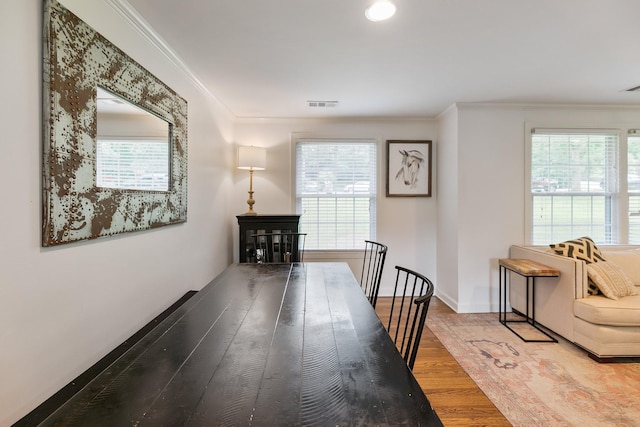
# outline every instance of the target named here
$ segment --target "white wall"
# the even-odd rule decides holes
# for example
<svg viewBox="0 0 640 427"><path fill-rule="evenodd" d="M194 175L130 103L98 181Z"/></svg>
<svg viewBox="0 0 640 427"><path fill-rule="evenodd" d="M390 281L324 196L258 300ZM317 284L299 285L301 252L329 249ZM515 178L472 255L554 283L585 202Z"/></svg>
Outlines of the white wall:
<svg viewBox="0 0 640 427"><path fill-rule="evenodd" d="M439 148L437 176L436 182L438 199L436 220L437 226L437 270L436 281L438 285L437 296L455 310L457 310L458 292L458 179L458 108L450 108L439 117Z"/></svg>
<svg viewBox="0 0 640 427"><path fill-rule="evenodd" d="M256 202L254 209L260 214L295 213L295 192L293 188L293 156L292 134L302 134L307 137L370 138L377 140L379 149L378 184L377 240L389 246L380 294L390 294L395 280L395 265L401 265L418 271L431 278L435 278L436 256L436 211L437 193L433 190L434 196L429 198L385 198L386 140L395 139L413 140L433 140L433 180L437 176L437 121L425 119L316 119L240 119L235 122L235 145L253 145L267 147L267 170L254 173L253 183ZM238 215L247 210L248 173L238 169L235 173L233 206ZM234 235L234 260L238 258L237 251L238 237ZM345 259L355 269L356 277L360 275L357 263ZM305 260L311 260L314 256L305 254ZM348 258L352 254L343 254Z"/></svg>
<svg viewBox="0 0 640 427"><path fill-rule="evenodd" d="M481 312L498 311L498 258L507 257L510 244L525 244L525 127L601 128L640 127L640 107L519 105L459 104L441 117L441 144L439 162L441 191L439 196L438 219L438 281L443 284L445 293L453 302L452 306L459 312ZM442 189L450 171L457 171L457 201L449 200ZM450 286L457 276L457 291ZM457 114L457 130L452 130L456 119ZM448 137L457 131L457 137ZM456 225L449 224L453 217Z"/></svg>
<svg viewBox="0 0 640 427"><path fill-rule="evenodd" d="M189 115L188 156L188 223L115 237L45 249L40 247L41 225L41 115L42 0L0 1L0 55L3 59L0 71L3 99L0 108L2 135L0 142L0 180L3 184L0 237L0 426L10 425L53 394L134 333L189 290L200 289L231 262L232 235L235 230L230 227L228 202L233 160L231 117L213 98L198 90L191 81L131 27L105 1L65 0L65 5L188 100Z"/></svg>

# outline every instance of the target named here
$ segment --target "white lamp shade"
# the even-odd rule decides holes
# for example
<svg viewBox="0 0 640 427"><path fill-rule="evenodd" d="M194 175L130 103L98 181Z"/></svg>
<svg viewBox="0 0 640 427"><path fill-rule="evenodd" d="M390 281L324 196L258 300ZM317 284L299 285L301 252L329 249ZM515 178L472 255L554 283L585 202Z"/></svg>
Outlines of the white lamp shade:
<svg viewBox="0 0 640 427"><path fill-rule="evenodd" d="M266 167L266 149L262 147L246 146L238 147L238 169L253 170L264 170Z"/></svg>

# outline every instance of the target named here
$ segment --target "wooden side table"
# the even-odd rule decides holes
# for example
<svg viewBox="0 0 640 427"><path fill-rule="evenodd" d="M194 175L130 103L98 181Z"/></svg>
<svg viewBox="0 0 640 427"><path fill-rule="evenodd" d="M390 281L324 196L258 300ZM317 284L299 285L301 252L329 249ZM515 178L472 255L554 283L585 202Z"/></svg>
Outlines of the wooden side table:
<svg viewBox="0 0 640 427"><path fill-rule="evenodd" d="M500 298L499 311L499 321L506 327L519 337L526 342L557 342L557 340L539 327L535 321L535 277L558 277L560 274L559 270L555 269L534 261L526 259L508 259L499 259L500 279L499 300ZM508 270L526 278L526 312L523 319L511 320L506 320L507 292L507 282ZM509 326L509 323L527 323L546 336L549 339L526 339L516 331ZM529 315L529 294L531 294L531 315Z"/></svg>

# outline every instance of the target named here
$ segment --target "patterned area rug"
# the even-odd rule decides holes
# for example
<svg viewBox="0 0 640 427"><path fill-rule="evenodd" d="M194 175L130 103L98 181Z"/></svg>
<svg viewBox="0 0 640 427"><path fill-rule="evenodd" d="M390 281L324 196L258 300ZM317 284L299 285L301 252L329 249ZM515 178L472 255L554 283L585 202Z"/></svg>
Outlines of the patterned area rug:
<svg viewBox="0 0 640 427"><path fill-rule="evenodd" d="M515 426L640 426L640 363L617 363L599 364L588 357L584 351L560 338L558 343L526 343L498 322L497 314L446 314L428 313L427 325L468 374L510 422Z"/></svg>

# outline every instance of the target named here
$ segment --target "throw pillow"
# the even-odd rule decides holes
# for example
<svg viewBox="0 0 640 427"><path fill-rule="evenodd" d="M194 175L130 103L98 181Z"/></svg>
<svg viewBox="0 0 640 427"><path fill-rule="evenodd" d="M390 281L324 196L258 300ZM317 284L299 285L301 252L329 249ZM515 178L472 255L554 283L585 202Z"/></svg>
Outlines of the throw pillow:
<svg viewBox="0 0 640 427"><path fill-rule="evenodd" d="M627 277L625 273L612 262L601 261L601 262L587 264L588 277L593 281L605 297L615 300L630 295L637 295L637 291L632 281Z"/></svg>
<svg viewBox="0 0 640 427"><path fill-rule="evenodd" d="M595 263L599 261L605 261L604 257L591 238L587 237L582 237L577 239L549 245L553 251L557 254L584 261L588 264L591 263Z"/></svg>
<svg viewBox="0 0 640 427"><path fill-rule="evenodd" d="M626 274L636 286L640 286L640 249L629 249L625 250L606 250L606 257L607 261L612 262L626 273Z"/></svg>

